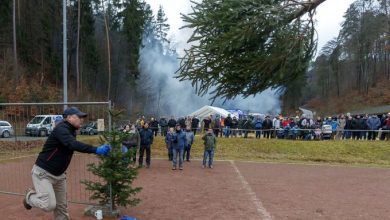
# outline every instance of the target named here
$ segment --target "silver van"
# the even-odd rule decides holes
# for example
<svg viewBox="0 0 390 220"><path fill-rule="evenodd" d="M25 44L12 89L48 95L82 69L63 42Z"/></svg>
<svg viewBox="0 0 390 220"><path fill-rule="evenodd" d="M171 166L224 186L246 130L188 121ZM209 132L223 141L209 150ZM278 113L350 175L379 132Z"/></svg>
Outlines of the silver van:
<svg viewBox="0 0 390 220"><path fill-rule="evenodd" d="M36 115L27 125L26 127L25 134L31 136L39 136L43 137L49 135L53 129L55 125L55 122L56 118L61 118L62 120L63 116L61 115Z"/></svg>

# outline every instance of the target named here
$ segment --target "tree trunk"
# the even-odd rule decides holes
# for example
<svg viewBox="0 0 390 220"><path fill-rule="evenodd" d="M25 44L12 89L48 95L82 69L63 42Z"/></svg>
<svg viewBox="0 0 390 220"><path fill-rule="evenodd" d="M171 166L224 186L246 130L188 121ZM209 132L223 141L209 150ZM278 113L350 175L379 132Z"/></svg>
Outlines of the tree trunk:
<svg viewBox="0 0 390 220"><path fill-rule="evenodd" d="M19 78L18 64L17 51L16 31L16 0L13 0L13 43L14 61L14 73L15 81L18 82Z"/></svg>
<svg viewBox="0 0 390 220"><path fill-rule="evenodd" d="M77 79L76 86L76 92L78 98L80 94L80 78L79 57L80 39L80 24L81 4L81 0L78 0L78 17L77 30L77 34L76 51L76 81Z"/></svg>

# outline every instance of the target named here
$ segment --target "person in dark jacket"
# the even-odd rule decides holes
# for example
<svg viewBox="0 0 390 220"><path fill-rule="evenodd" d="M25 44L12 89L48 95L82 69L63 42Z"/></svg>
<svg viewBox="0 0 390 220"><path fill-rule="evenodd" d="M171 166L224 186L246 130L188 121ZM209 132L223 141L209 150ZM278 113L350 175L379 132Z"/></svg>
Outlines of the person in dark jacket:
<svg viewBox="0 0 390 220"><path fill-rule="evenodd" d="M191 122L192 125L192 129L194 133L195 136L196 134L197 129L198 131L199 126L199 122L200 122L196 115L194 115Z"/></svg>
<svg viewBox="0 0 390 220"><path fill-rule="evenodd" d="M143 157L145 150L146 152L146 168L149 168L151 163L151 146L153 143L153 133L151 129L149 128L149 124L147 123L145 123L143 128L141 129L140 134L141 143L140 144L139 163L139 167L142 167L143 165Z"/></svg>
<svg viewBox="0 0 390 220"><path fill-rule="evenodd" d="M352 116L348 116L345 124L344 131L345 129L344 135L344 139L350 139L352 135Z"/></svg>
<svg viewBox="0 0 390 220"><path fill-rule="evenodd" d="M150 128L153 132L155 137L156 136L157 136L159 128L159 126L158 128L159 124L157 120L156 121L154 117L151 117L151 119L149 123Z"/></svg>
<svg viewBox="0 0 390 220"><path fill-rule="evenodd" d="M227 114L229 115L225 118L224 122L225 130L225 137L228 138L229 138L229 137L231 133L231 129L230 131L232 124L232 119L230 114Z"/></svg>
<svg viewBox="0 0 390 220"><path fill-rule="evenodd" d="M263 130L264 134L264 138L269 139L271 135L269 134L271 134L272 124L272 120L271 120L269 115L268 114L263 122L263 126L262 127L264 131Z"/></svg>
<svg viewBox="0 0 390 220"><path fill-rule="evenodd" d="M42 150L39 154L31 172L32 174L32 181L34 186L34 190L30 189L27 191L23 202L24 207L29 210L33 207L39 208L47 212L54 211L54 219L69 219L69 215L67 207L66 188L66 176L65 172L70 164L74 151L85 153L95 153L99 155L105 155L109 153L110 149L110 145L103 145L99 147L94 147L90 145L82 143L76 140L76 130L80 128L87 114L74 107L66 108L63 114L64 120L57 125L47 139Z"/></svg>
<svg viewBox="0 0 390 220"><path fill-rule="evenodd" d="M175 127L177 123L174 117L175 116L171 116L171 118L168 122L168 128L174 128Z"/></svg>
<svg viewBox="0 0 390 220"><path fill-rule="evenodd" d="M377 134L377 130L380 128L381 122L377 115L372 115L371 117L370 115L366 123L369 131L368 132L368 140L376 140Z"/></svg>
<svg viewBox="0 0 390 220"><path fill-rule="evenodd" d="M165 136L164 137L167 135L168 129L168 123L166 118L165 117L161 117L159 122L161 129L161 136Z"/></svg>
<svg viewBox="0 0 390 220"><path fill-rule="evenodd" d="M187 144L187 140L185 132L182 131L180 124L177 124L176 127L175 132L172 138L173 145L172 146L173 151L172 170L176 170L177 160L177 156L179 156L179 169L182 170L183 170L183 164L184 150Z"/></svg>
<svg viewBox="0 0 390 220"><path fill-rule="evenodd" d="M169 161L172 161L173 157L173 148L172 150L173 143L173 139L175 134L174 129L175 128L169 128L169 131L165 137L166 146L168 153L168 157Z"/></svg>

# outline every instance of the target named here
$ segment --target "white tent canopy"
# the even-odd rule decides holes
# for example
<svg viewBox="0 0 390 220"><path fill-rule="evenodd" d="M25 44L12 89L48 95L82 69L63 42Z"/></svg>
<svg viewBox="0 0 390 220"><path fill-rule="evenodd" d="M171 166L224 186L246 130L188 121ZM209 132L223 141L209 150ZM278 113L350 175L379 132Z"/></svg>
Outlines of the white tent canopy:
<svg viewBox="0 0 390 220"><path fill-rule="evenodd" d="M190 114L190 116L197 116L199 119L207 117L207 116L211 115L214 117L215 115L219 115L221 117L225 117L225 118L229 115L227 114L232 114L224 109L218 107L210 106L206 105L201 108Z"/></svg>

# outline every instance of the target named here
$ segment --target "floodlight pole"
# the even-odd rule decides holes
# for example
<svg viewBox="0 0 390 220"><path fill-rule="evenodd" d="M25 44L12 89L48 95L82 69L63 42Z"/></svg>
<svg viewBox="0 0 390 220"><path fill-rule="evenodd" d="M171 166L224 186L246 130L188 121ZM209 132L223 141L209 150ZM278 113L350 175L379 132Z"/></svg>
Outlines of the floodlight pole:
<svg viewBox="0 0 390 220"><path fill-rule="evenodd" d="M64 109L68 108L67 107L68 97L68 91L67 86L68 88L67 75L67 24L67 18L66 20L67 15L66 4L66 0L63 0L63 95Z"/></svg>

